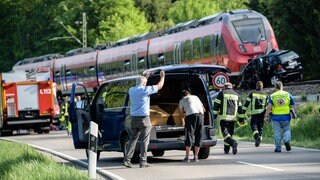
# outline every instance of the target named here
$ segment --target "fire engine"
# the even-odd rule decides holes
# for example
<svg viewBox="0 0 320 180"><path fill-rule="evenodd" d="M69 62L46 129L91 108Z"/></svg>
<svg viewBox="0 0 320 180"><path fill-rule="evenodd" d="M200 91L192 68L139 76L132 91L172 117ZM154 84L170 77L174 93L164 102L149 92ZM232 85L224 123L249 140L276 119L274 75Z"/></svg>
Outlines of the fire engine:
<svg viewBox="0 0 320 180"><path fill-rule="evenodd" d="M0 121L0 135L12 135L14 130L26 129L27 130L32 130L37 133L49 133L51 124L54 118L59 111L58 105L56 101L54 85L50 71L45 69L38 69L32 72L21 71L2 73L0 75L0 114L1 112Z"/></svg>

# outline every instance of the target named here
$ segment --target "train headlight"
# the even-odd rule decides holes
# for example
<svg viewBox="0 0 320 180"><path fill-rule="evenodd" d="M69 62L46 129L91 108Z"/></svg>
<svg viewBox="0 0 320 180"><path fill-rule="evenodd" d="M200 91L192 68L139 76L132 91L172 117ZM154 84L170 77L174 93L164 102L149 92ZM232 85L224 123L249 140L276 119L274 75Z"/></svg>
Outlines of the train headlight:
<svg viewBox="0 0 320 180"><path fill-rule="evenodd" d="M241 45L240 43L239 48L242 53L247 53L247 51L244 45L242 43Z"/></svg>

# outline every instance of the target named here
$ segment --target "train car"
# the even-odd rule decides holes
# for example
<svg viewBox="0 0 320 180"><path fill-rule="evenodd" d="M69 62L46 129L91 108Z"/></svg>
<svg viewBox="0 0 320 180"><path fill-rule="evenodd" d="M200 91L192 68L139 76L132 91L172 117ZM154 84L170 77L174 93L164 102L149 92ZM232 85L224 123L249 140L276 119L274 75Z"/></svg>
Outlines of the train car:
<svg viewBox="0 0 320 180"><path fill-rule="evenodd" d="M278 45L273 30L266 17L256 11L250 10L234 10L228 12L220 13L205 17L199 20L194 20L178 24L167 31L163 33L147 33L122 39L115 43L104 47L100 46L96 51L90 51L86 53L62 58L52 59L50 65L55 74L54 79L59 89L69 92L72 82L82 82L86 86L94 89L103 81L113 78L141 73L145 69L166 65L177 64L212 64L226 66L231 70L231 76L238 76L249 60L272 49L279 50ZM43 62L33 62L25 64L21 62L15 65L12 69L22 69L27 70L44 66Z"/></svg>

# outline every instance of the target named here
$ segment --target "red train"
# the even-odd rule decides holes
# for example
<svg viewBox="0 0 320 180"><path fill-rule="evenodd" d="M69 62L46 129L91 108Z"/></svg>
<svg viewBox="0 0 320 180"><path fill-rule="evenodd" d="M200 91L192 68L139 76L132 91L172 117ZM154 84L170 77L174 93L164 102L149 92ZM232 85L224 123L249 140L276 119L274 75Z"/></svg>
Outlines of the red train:
<svg viewBox="0 0 320 180"><path fill-rule="evenodd" d="M70 51L63 57L57 54L51 54L35 58L30 58L20 61L14 65L13 70L21 69L26 70L42 67L46 67L51 68L54 73L54 80L62 91L69 91L70 87L73 82L82 82L88 87L94 88L98 86L100 82L117 77L141 73L145 69L164 65L179 64L214 64L226 66L230 69L233 75L238 75L248 62L248 60L265 53L269 49L279 50L273 30L266 17L256 11L250 10L235 10L205 17L201 19L178 24L164 33L147 33L131 37L125 38L111 45L99 46L95 48L83 48Z"/></svg>

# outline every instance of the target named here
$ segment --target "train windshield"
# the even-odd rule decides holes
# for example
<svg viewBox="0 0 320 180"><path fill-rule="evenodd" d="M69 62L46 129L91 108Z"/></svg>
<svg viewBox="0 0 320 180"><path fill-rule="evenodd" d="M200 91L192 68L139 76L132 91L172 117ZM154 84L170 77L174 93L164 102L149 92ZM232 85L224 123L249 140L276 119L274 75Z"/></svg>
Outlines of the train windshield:
<svg viewBox="0 0 320 180"><path fill-rule="evenodd" d="M255 43L259 44L259 42L265 40L266 38L264 26L262 20L263 19L257 18L253 19L246 19L236 20L232 22L233 25L242 43Z"/></svg>

